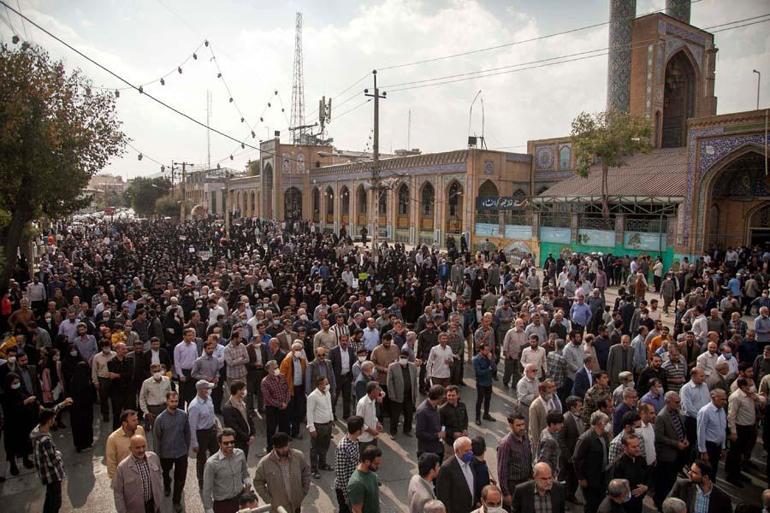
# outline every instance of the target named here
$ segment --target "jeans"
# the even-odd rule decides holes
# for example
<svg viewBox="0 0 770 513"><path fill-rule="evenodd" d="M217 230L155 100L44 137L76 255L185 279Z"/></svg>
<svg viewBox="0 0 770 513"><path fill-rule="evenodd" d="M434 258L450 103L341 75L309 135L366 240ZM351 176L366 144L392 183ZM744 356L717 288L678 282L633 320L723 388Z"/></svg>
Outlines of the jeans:
<svg viewBox="0 0 770 513"><path fill-rule="evenodd" d="M171 473L172 466L174 470L173 481L174 482L172 500L173 504L178 504L181 502L183 490L185 485L186 477L188 466L188 458L186 454L178 458L160 458L163 475L164 489L169 490L171 487Z"/></svg>
<svg viewBox="0 0 770 513"><path fill-rule="evenodd" d="M61 481L55 481L46 485L46 493L42 513L58 513L61 507L62 503Z"/></svg>

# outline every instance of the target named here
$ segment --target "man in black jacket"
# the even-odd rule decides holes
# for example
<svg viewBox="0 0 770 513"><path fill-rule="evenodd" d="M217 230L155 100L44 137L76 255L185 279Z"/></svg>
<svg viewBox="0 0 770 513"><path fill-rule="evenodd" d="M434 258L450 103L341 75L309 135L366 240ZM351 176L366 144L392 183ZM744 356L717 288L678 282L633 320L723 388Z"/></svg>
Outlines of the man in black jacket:
<svg viewBox="0 0 770 513"><path fill-rule="evenodd" d="M512 510L515 513L564 513L565 509L565 491L564 487L561 483L554 481L552 469L547 462L538 462L534 467L533 479L524 483L517 485L513 493ZM549 496L551 502L545 501L545 505L550 503L550 509L536 508L535 504L536 496L539 501Z"/></svg>
<svg viewBox="0 0 770 513"><path fill-rule="evenodd" d="M230 387L230 397L225 403L222 409L222 414L225 427L235 430L235 442L236 448L241 449L248 460L248 455L250 442L254 437L255 430L251 413L247 408L244 399L247 392L247 385L242 381L234 381Z"/></svg>
<svg viewBox="0 0 770 513"><path fill-rule="evenodd" d="M469 438L464 436L456 439L453 446L454 454L443 463L436 480L436 497L444 503L447 513L470 513L474 505L473 501L474 487L471 465L473 460L472 443Z"/></svg>
<svg viewBox="0 0 770 513"><path fill-rule="evenodd" d="M586 503L584 513L596 513L599 505L605 495L606 469L608 462L608 449L610 441L605 431L609 418L605 413L597 410L590 415L590 429L581 435L578 440L573 457L574 469Z"/></svg>
<svg viewBox="0 0 770 513"><path fill-rule="evenodd" d="M343 333L339 338L339 344L330 351L330 357L336 384L336 389L333 395L332 404L333 411L336 411L336 406L337 400L341 395L343 406L343 419L347 419L350 415L353 377L352 370L354 363L356 363L356 355L349 342L349 336Z"/></svg>
<svg viewBox="0 0 770 513"><path fill-rule="evenodd" d="M688 472L689 479L678 479L668 496L682 499L687 505L687 509L688 513L695 513L696 501L700 493L703 497L702 500L706 501L705 509L707 513L728 513L734 510L730 497L713 483L709 477L712 471L712 467L709 463L702 460L697 460L692 463Z"/></svg>
<svg viewBox="0 0 770 513"><path fill-rule="evenodd" d="M623 435L622 442L624 452L613 464L610 470L610 478L628 479L631 492L631 498L625 505L625 510L630 513L641 513L643 508L643 500L648 490L651 478L651 474L646 462L645 457L641 454L640 439L638 435L632 433Z"/></svg>

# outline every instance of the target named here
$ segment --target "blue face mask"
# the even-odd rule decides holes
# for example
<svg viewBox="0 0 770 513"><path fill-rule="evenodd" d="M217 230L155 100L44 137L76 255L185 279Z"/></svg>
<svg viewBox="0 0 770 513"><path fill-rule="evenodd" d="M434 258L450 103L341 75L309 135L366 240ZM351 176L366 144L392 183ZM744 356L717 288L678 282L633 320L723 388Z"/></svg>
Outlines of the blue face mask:
<svg viewBox="0 0 770 513"><path fill-rule="evenodd" d="M461 460L467 464L468 464L472 461L474 456L472 451L468 451L463 454Z"/></svg>

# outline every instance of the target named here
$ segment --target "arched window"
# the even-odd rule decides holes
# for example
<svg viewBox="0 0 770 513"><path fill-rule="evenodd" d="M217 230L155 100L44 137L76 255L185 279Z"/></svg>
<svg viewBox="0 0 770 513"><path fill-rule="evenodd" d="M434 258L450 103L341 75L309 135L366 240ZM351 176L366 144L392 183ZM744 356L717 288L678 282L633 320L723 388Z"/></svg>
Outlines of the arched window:
<svg viewBox="0 0 770 513"><path fill-rule="evenodd" d="M434 215L435 199L435 190L430 182L426 182L422 189L421 196L421 201L420 210L423 217L431 217Z"/></svg>
<svg viewBox="0 0 770 513"><path fill-rule="evenodd" d="M409 190L406 184L402 184L398 192L398 215L403 216L407 216L409 213Z"/></svg>

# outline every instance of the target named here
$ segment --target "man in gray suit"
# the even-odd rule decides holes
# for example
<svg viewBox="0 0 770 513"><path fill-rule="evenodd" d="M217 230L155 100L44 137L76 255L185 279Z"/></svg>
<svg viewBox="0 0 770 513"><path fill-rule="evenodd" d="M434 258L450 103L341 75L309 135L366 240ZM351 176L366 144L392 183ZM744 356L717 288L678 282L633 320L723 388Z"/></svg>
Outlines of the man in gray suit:
<svg viewBox="0 0 770 513"><path fill-rule="evenodd" d="M654 501L660 512L663 502L676 481L677 473L684 463L690 450L689 442L686 437L685 420L680 410L681 400L678 394L672 390L664 395L665 404L656 417L654 430L655 434L655 440L656 460Z"/></svg>
<svg viewBox="0 0 770 513"><path fill-rule="evenodd" d="M396 437L399 419L402 414L404 418L403 432L407 435L411 435L412 423L416 403L418 387L417 382L417 369L414 363L410 362L408 350L402 350L398 361L392 363L388 366L387 377L387 394L390 401L390 433L392 438Z"/></svg>

